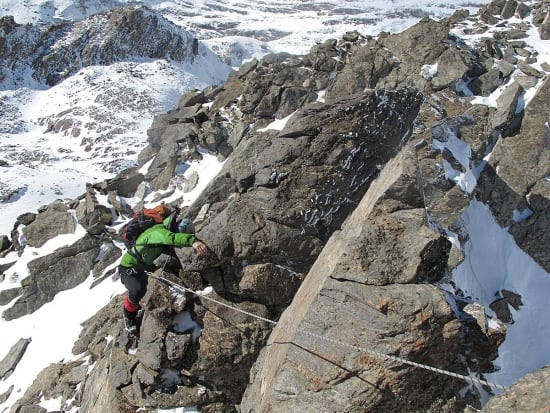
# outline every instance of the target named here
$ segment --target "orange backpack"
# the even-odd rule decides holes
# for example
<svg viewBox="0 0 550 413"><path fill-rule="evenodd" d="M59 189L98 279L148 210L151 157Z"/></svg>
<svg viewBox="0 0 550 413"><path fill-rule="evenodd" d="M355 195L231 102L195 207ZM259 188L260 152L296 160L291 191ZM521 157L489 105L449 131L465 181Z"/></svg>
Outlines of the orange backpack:
<svg viewBox="0 0 550 413"><path fill-rule="evenodd" d="M148 209L144 209L140 212L135 213L133 218L123 226L120 232L121 237L124 241L125 244L128 250L133 247L138 237L147 229L157 224L162 223L164 219L172 213L172 209L165 205L161 205Z"/></svg>

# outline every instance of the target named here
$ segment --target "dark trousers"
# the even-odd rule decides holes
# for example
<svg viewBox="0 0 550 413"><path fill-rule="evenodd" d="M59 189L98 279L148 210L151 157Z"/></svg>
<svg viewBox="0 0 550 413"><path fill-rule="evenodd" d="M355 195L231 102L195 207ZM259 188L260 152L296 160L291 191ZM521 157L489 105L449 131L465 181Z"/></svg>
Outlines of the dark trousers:
<svg viewBox="0 0 550 413"><path fill-rule="evenodd" d="M131 268L119 266L118 271L120 275L121 281L128 291L128 297L131 302L137 305L144 296L146 294L148 282L148 277L146 273L143 269Z"/></svg>

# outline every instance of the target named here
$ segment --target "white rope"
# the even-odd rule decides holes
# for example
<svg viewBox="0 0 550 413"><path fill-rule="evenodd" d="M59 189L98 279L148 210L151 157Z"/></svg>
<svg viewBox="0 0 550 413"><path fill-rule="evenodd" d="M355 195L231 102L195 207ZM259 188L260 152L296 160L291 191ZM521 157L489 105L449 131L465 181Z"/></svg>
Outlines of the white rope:
<svg viewBox="0 0 550 413"><path fill-rule="evenodd" d="M380 359L385 359L420 368L463 380L473 385L477 383L491 387L498 390L506 390L505 386L493 383L477 378L472 377L437 368L427 365L411 361L401 357L386 354L376 351L344 342L298 328L297 332L314 337L323 341L330 342L337 345L347 347L358 351L367 353ZM202 295L191 289L176 283L161 276L152 274L152 278L160 280L181 291L194 294L214 303L276 326L280 323L266 318L219 301L208 296Z"/></svg>

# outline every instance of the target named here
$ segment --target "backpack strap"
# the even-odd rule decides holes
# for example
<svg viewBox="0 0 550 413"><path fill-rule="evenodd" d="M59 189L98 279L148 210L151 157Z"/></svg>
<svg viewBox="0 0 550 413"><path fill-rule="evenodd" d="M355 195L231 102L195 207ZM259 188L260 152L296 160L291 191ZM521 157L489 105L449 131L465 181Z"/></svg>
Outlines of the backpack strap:
<svg viewBox="0 0 550 413"><path fill-rule="evenodd" d="M129 254L139 262L145 264L145 262L142 255L137 251L136 246L134 246L127 250L127 251Z"/></svg>

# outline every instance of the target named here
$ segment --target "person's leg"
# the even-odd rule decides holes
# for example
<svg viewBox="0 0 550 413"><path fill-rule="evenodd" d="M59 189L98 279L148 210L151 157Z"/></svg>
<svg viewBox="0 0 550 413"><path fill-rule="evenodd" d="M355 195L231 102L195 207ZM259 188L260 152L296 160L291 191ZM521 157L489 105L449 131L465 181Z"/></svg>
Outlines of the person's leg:
<svg viewBox="0 0 550 413"><path fill-rule="evenodd" d="M123 284L128 289L128 295L124 297L123 306L123 312L127 325L129 328L137 326L137 317L140 307L139 302L146 292L148 282L148 278L145 272L137 270L133 268L128 268L120 266L119 271L120 277Z"/></svg>

